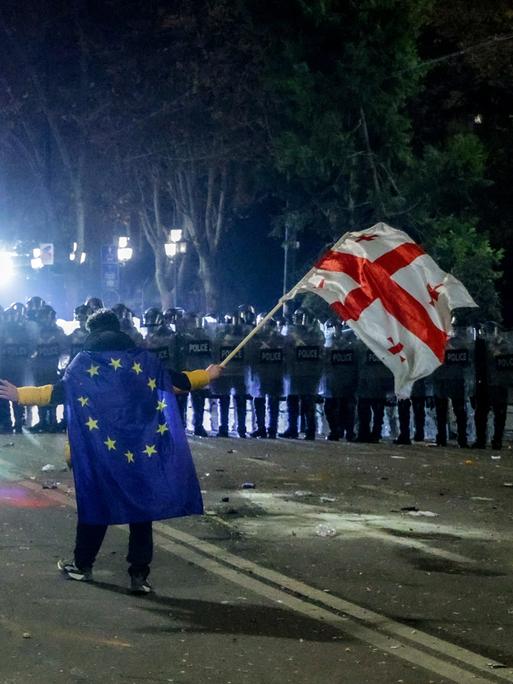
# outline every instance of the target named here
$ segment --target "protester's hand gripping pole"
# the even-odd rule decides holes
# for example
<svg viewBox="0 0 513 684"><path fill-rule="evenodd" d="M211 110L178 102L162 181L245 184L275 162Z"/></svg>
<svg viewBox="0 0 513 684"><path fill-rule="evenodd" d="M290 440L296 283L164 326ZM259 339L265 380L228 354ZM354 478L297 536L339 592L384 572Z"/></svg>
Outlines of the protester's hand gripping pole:
<svg viewBox="0 0 513 684"><path fill-rule="evenodd" d="M219 365L224 368L227 364L265 324L284 304L286 301L295 297L302 284L310 275L314 269L310 269L304 277L286 294L281 297L278 302L259 322L248 334L226 357Z"/></svg>

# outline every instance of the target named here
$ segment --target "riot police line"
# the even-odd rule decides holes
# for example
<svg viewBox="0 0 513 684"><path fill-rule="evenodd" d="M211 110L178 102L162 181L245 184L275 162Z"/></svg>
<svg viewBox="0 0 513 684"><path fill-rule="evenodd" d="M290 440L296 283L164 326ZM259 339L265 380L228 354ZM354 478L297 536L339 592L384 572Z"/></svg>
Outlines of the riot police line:
<svg viewBox="0 0 513 684"><path fill-rule="evenodd" d="M445 446L452 437L460 447L466 448L472 435L474 447L485 448L488 442L489 423L492 416L491 444L494 449L502 448L508 404L513 390L513 333L501 331L494 322L475 327L454 325L443 364L429 377L415 382L410 400L395 400L392 374L343 322L334 318L321 324L308 309L298 308L289 319L273 317L226 366L224 374L205 390L178 397L184 423L198 436L277 438L313 440L325 434L327 439L377 443L386 434L402 445L434 439L437 445ZM99 298L91 298L74 309L75 329L67 336L57 322L56 311L39 297L30 297L25 304L15 303L0 312L0 375L18 385L54 383L81 348L87 333L87 317L103 305ZM252 306L241 306L221 319L173 308L163 311L153 306L144 312L139 331L130 308L121 303L113 307L122 328L137 344L153 351L169 369L201 368L222 361L257 323L258 318ZM65 419L58 420L56 405L39 410L36 424L28 425L24 407L0 402L0 432L22 432L24 427L33 432L54 432L66 430Z"/></svg>

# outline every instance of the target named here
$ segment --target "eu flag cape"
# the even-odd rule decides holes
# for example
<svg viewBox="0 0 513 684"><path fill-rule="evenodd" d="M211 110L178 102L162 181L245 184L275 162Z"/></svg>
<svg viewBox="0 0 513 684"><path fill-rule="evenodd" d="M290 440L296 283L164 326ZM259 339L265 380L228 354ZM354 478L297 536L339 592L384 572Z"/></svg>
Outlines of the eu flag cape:
<svg viewBox="0 0 513 684"><path fill-rule="evenodd" d="M64 379L66 409L79 521L88 524L120 524L142 522L203 513L201 494L188 443L168 374L157 357L150 352L138 348L120 352L82 352L76 356L66 371Z"/></svg>

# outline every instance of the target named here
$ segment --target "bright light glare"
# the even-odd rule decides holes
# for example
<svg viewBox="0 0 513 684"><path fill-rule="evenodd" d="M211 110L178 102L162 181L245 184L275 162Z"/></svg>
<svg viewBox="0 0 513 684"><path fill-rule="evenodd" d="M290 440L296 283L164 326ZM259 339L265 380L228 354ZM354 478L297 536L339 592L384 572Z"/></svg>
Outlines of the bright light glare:
<svg viewBox="0 0 513 684"><path fill-rule="evenodd" d="M120 236L118 239L118 248L123 249L128 247L129 239L129 237L124 236Z"/></svg>
<svg viewBox="0 0 513 684"><path fill-rule="evenodd" d="M174 257L177 253L177 245L174 241L169 243L165 243L164 247L165 249L166 256L170 258Z"/></svg>
<svg viewBox="0 0 513 684"><path fill-rule="evenodd" d="M182 237L182 229L171 229L170 232L170 241L174 243L181 241Z"/></svg>
<svg viewBox="0 0 513 684"><path fill-rule="evenodd" d="M128 261L132 258L133 254L133 249L130 247L125 247L119 247L117 251L117 255L118 261L123 263Z"/></svg>
<svg viewBox="0 0 513 684"><path fill-rule="evenodd" d="M80 256L80 264L86 263L85 262L87 257L87 253L86 252L82 252Z"/></svg>
<svg viewBox="0 0 513 684"><path fill-rule="evenodd" d="M11 279L14 274L14 268L12 256L9 252L0 252L0 279L5 280Z"/></svg>
<svg viewBox="0 0 513 684"><path fill-rule="evenodd" d="M43 268L43 262L41 258L42 257L35 257L30 260L31 265L32 269L37 270Z"/></svg>

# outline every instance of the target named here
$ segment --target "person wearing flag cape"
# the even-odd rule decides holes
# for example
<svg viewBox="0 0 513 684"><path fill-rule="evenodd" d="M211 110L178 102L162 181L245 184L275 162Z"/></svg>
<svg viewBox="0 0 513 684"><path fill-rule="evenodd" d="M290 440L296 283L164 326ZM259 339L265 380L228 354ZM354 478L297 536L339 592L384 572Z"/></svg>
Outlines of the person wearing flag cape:
<svg viewBox="0 0 513 684"><path fill-rule="evenodd" d="M89 335L84 344L84 350L75 357L58 383L39 387L18 387L0 379L0 397L28 405L44 406L50 402L65 404L77 504L78 518L74 559L70 562L59 560L58 567L69 579L92 581L92 568L108 526L114 524L130 524L130 533L127 558L132 592L147 593L152 590L148 580L153 551L152 521L203 513L202 498L184 428L177 408L175 393L203 388L223 370L214 364L206 369L180 373L164 369L159 359L149 351L137 348L129 336L120 331L119 321L113 311L100 310L89 317L87 324Z"/></svg>

